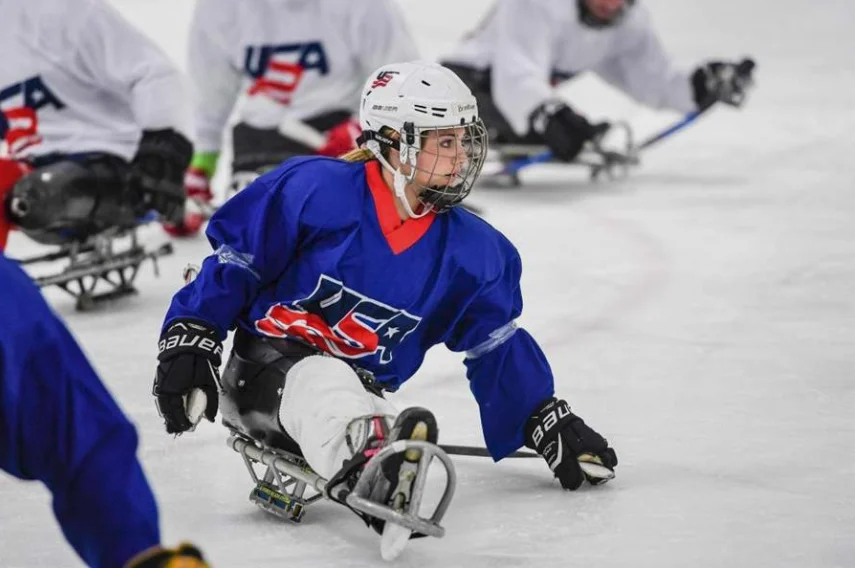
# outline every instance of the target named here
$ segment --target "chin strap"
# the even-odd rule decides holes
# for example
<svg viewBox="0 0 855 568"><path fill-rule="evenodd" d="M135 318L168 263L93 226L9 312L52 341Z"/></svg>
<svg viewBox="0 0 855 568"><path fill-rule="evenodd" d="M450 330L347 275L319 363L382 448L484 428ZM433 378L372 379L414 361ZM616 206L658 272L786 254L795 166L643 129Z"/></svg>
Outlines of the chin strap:
<svg viewBox="0 0 855 568"><path fill-rule="evenodd" d="M399 150L400 146L398 141L373 130L364 130L356 139L357 146L366 145L371 149L369 143L373 141L376 142L378 147L386 147Z"/></svg>
<svg viewBox="0 0 855 568"><path fill-rule="evenodd" d="M414 179L416 172L416 166L418 149L414 147L415 137L412 128L412 123L405 123L405 133L406 141L402 145L399 141L372 130L365 130L356 140L358 145L365 145L367 149L371 151L385 169L393 174L393 192L403 206L409 217L415 219L425 216L433 210L433 206L423 205L423 210L420 214L413 211L406 196L406 186ZM410 164L410 174L406 175L398 168L393 167L383 155L383 146L400 151L401 161Z"/></svg>
<svg viewBox="0 0 855 568"><path fill-rule="evenodd" d="M411 182L415 175L415 159L411 159L411 174L408 176L402 173L400 168L394 168L383 156L378 156L378 159L384 167L393 174L394 193L397 198L402 204L409 217L414 219L422 217L426 215L432 211L432 207L423 205L423 209L421 213L414 212L410 205L405 192L407 185ZM410 153L415 157L415 152Z"/></svg>

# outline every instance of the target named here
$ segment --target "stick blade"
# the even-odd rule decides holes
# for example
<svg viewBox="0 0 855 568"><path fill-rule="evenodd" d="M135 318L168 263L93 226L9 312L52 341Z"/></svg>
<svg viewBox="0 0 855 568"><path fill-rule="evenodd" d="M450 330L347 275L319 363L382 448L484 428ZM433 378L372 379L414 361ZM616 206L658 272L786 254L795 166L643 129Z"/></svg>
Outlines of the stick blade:
<svg viewBox="0 0 855 568"><path fill-rule="evenodd" d="M185 411L189 421L193 425L190 431L194 430L204 415L207 405L207 395L200 389L194 388L186 398L185 407Z"/></svg>
<svg viewBox="0 0 855 568"><path fill-rule="evenodd" d="M403 551L409 542L412 531L400 525L390 522L386 522L381 539L380 549L382 560L389 561L394 561Z"/></svg>
<svg viewBox="0 0 855 568"><path fill-rule="evenodd" d="M594 455L585 453L579 456L578 461L581 469L591 483L597 485L607 482L615 478L615 474L613 470L603 465L601 459Z"/></svg>

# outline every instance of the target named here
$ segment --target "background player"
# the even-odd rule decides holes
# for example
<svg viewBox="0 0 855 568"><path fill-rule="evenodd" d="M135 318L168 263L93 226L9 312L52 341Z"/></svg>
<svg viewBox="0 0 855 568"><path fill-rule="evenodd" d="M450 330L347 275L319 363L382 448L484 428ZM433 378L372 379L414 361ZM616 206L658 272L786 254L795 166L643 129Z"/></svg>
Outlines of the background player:
<svg viewBox="0 0 855 568"><path fill-rule="evenodd" d="M6 30L0 36L3 64L0 68L0 135L6 152L0 152L0 247L4 247L9 225L17 225L38 242L53 244L82 239L114 227L134 227L139 216L154 208L165 220L180 221L183 216L182 176L192 154L192 146L183 133L188 131L184 83L177 69L153 43L102 0L13 0L0 3L0 18Z"/></svg>
<svg viewBox="0 0 855 568"><path fill-rule="evenodd" d="M652 107L688 113L718 101L733 104L741 102L751 78L736 73L736 63L709 60L688 73L675 67L664 49L645 6L632 0L497 0L481 26L466 37L453 53L443 61L469 85L476 97L493 144L547 144L557 159L571 162L580 152L585 142L603 134L607 125L592 125L580 111L565 103L555 92L555 85L585 71L591 71L640 102Z"/></svg>
<svg viewBox="0 0 855 568"><path fill-rule="evenodd" d="M196 124L196 152L185 182L189 198L208 205L212 198L210 183L219 159L224 127L234 111L237 122L230 133L233 145L232 188L238 190L260 173L295 155L310 154L337 156L353 148L359 125L353 118L365 75L387 61L415 59L418 53L400 9L394 0L282 0L278 1L248 0L238 3L228 0L199 0L193 16L189 44L189 71L193 86ZM202 216L193 212L174 234L192 234L200 229Z"/></svg>

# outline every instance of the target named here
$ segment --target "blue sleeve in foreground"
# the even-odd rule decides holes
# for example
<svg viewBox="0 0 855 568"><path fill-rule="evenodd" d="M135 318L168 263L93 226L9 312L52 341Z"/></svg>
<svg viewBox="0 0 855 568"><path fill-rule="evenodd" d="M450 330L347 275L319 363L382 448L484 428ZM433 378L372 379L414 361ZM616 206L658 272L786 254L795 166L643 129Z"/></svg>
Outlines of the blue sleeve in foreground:
<svg viewBox="0 0 855 568"><path fill-rule="evenodd" d="M0 255L0 426L0 467L19 478L42 481L52 493L54 513L68 541L88 565L98 567L120 567L134 555L159 543L158 513L154 497L136 456L137 436L134 428L115 403L69 332L48 307L28 277L12 263Z"/></svg>
<svg viewBox="0 0 855 568"><path fill-rule="evenodd" d="M465 360L470 387L479 405L483 432L487 447L495 461L499 460L521 447L524 442L523 432L527 420L541 403L554 395L553 375L546 359L536 342L525 330L519 329L505 342L483 355Z"/></svg>
<svg viewBox="0 0 855 568"><path fill-rule="evenodd" d="M494 459L498 461L523 445L523 431L527 420L540 403L554 395L553 375L545 356L533 338L524 330L516 327L515 320L521 314L523 301L520 286L522 267L520 257L511 243L502 237L494 240L494 254L490 255L475 291L462 312L457 316L452 333L446 343L451 350L467 352L465 361L470 387L479 405L483 432L487 447Z"/></svg>

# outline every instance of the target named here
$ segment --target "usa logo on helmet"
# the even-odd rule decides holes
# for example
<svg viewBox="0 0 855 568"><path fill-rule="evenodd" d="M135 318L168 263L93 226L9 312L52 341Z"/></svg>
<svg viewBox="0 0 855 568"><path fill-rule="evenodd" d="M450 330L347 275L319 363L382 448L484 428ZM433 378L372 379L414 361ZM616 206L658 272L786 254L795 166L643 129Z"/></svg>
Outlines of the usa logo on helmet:
<svg viewBox="0 0 855 568"><path fill-rule="evenodd" d="M375 88L384 87L388 85L392 80L394 76L400 74L396 71L381 71L376 78L372 83L371 88Z"/></svg>

